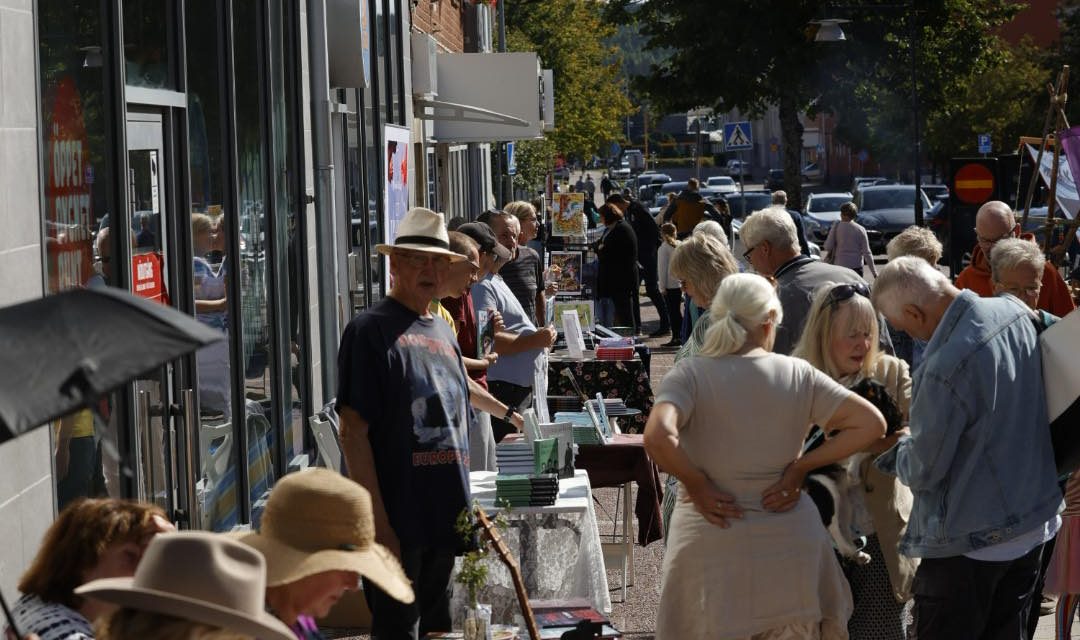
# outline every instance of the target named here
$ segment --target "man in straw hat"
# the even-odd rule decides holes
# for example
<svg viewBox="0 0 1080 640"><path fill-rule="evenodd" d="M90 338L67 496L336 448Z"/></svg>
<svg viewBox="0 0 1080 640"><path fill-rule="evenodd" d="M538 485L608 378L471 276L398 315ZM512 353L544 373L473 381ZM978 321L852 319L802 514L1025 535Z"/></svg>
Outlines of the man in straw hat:
<svg viewBox="0 0 1080 640"><path fill-rule="evenodd" d="M457 340L447 324L429 313L429 304L438 295L451 263L465 258L450 251L442 216L425 208L413 208L404 216L393 244L377 244L376 249L388 257L394 283L387 297L353 319L343 332L338 359L337 410L340 416L342 449L352 478L370 492L376 540L397 555L417 594L415 603L401 604L379 584L365 576L363 589L373 616L374 638L413 638L430 631L450 631L449 593L454 558L463 543L454 528L458 514L469 505L469 394Z"/></svg>
<svg viewBox="0 0 1080 640"><path fill-rule="evenodd" d="M99 625L97 638L107 640L129 640L215 637L215 631L224 630L259 640L295 640L295 636L287 626L264 610L263 592L266 580L266 566L263 556L254 550L224 535L202 532L163 533L152 539L133 577L105 578L92 581L76 589L76 593L121 606Z"/></svg>
<svg viewBox="0 0 1080 640"><path fill-rule="evenodd" d="M388 596L406 605L415 601L413 590L396 557L376 541L370 493L353 481L327 469L318 468L285 476L273 489L262 516L258 532L246 534L240 540L261 552L267 561L267 582L266 599L269 609L301 638L308 640L322 640L313 619L324 617L345 592L356 589L361 576L375 584Z"/></svg>

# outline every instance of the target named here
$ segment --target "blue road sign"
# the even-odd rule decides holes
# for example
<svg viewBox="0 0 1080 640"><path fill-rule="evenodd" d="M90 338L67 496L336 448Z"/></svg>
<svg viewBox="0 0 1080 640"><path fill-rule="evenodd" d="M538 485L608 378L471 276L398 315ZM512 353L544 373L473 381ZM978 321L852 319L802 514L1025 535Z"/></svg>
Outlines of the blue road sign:
<svg viewBox="0 0 1080 640"><path fill-rule="evenodd" d="M978 152L982 154L987 154L992 152L992 143L990 134L987 133L983 134L978 134Z"/></svg>
<svg viewBox="0 0 1080 640"><path fill-rule="evenodd" d="M726 151L733 151L748 150L753 148L751 128L749 121L738 121L740 122L725 123L723 133L724 145Z"/></svg>
<svg viewBox="0 0 1080 640"><path fill-rule="evenodd" d="M516 175L516 169L515 146L514 142L506 142L507 170L507 174L511 176Z"/></svg>

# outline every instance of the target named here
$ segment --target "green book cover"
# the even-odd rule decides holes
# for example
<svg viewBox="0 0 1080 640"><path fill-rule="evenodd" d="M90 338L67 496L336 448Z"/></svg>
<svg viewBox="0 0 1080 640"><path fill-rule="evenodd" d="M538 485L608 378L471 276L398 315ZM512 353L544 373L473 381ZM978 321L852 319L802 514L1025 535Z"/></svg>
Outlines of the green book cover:
<svg viewBox="0 0 1080 640"><path fill-rule="evenodd" d="M560 464L558 445L558 440L553 438L539 439L533 441L534 451L534 458L535 472L538 474L558 473Z"/></svg>

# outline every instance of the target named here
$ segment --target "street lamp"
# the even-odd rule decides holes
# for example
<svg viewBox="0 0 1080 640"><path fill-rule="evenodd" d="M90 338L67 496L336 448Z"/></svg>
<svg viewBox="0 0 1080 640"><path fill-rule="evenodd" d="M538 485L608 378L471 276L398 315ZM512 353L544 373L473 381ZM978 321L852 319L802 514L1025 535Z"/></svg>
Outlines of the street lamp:
<svg viewBox="0 0 1080 640"><path fill-rule="evenodd" d="M914 181L915 201L914 206L915 222L916 226L924 226L924 211L921 188L921 171L920 167L921 143L919 120L919 101L917 79L917 52L919 44L917 20L914 11L914 3L902 5L875 5L874 9L912 9L909 38L910 42L910 56L914 137ZM849 20L827 18L811 22L820 26L814 38L816 42L841 42L847 39L840 25L850 22Z"/></svg>

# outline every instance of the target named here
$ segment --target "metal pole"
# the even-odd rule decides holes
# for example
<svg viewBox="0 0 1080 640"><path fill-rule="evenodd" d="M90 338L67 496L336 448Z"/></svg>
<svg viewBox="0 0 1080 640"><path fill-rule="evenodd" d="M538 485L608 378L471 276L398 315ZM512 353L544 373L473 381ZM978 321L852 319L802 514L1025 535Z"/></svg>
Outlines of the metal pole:
<svg viewBox="0 0 1080 640"><path fill-rule="evenodd" d="M924 226L925 222L921 188L921 170L920 166L921 146L919 118L919 104L917 80L917 52L919 43L918 32L917 10L914 3L912 3L911 25L911 69L914 134L914 165L915 217L914 221L916 226Z"/></svg>
<svg viewBox="0 0 1080 640"><path fill-rule="evenodd" d="M495 206L500 209L506 202L503 177L504 169L504 145L501 141L494 144L496 157L496 188L495 193L497 201ZM506 52L505 7L505 0L499 0L497 4L498 48L498 52Z"/></svg>

